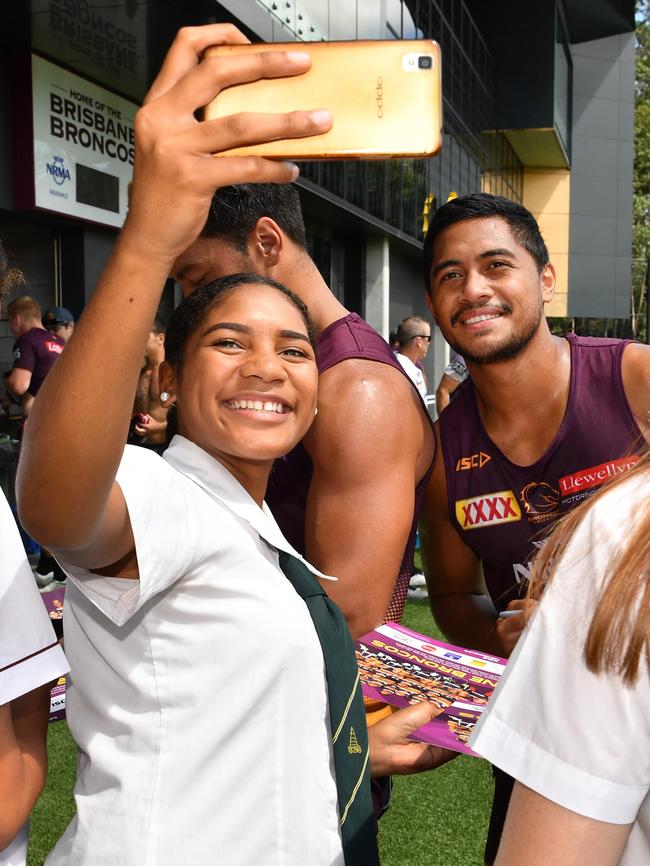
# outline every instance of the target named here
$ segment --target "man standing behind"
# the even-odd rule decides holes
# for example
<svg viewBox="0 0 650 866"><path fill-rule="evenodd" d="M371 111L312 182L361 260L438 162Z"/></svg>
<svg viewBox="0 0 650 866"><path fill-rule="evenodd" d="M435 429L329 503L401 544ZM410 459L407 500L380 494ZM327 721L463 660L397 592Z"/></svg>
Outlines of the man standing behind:
<svg viewBox="0 0 650 866"><path fill-rule="evenodd" d="M431 338L431 327L423 318L412 316L402 320L398 326L396 338L400 349L395 353L397 359L422 396L427 396L427 386L421 364L428 351Z"/></svg>
<svg viewBox="0 0 650 866"><path fill-rule="evenodd" d="M437 421L441 454L430 480L420 528L431 608L439 625L451 642L509 657L524 627L523 598L533 555L559 517L591 494L611 476L621 474L634 464L640 441L650 433L650 347L619 340L552 336L543 310L554 294L555 272L534 216L521 205L497 196L478 194L456 199L441 207L432 219L424 246L424 266L430 309L448 344L464 357L471 376ZM495 857L512 781L497 773L495 798L486 855L488 865Z"/></svg>
<svg viewBox="0 0 650 866"><path fill-rule="evenodd" d="M65 347L63 340L44 329L41 319L41 310L37 301L26 295L18 298L8 305L7 310L10 330L16 338L14 346L14 364L6 383L8 389L14 396L23 398L27 395L35 397L50 369Z"/></svg>
<svg viewBox="0 0 650 866"><path fill-rule="evenodd" d="M43 318L44 324L48 331L54 334L66 344L73 333L75 323L73 314L64 307L53 307L46 312Z"/></svg>

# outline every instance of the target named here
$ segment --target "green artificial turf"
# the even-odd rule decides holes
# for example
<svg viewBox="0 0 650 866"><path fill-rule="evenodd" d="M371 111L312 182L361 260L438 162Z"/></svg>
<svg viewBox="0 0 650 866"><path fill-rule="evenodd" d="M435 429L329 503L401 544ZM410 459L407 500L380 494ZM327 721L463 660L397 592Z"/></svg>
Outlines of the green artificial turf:
<svg viewBox="0 0 650 866"><path fill-rule="evenodd" d="M482 760L462 756L435 771L415 776L395 777L391 807L380 823L380 846L382 866L483 866L482 853L490 807L492 783L489 766ZM32 815L28 866L42 866L45 856L60 836L74 814L73 790L75 773L75 748L65 722L57 722L50 726L48 739L49 767L48 782ZM410 600L407 604L403 622L409 628L439 638L426 601ZM193 864L193 866L211 866L211 864Z"/></svg>
<svg viewBox="0 0 650 866"><path fill-rule="evenodd" d="M33 811L30 824L30 839L28 853L27 866L42 866L45 857L66 828L75 811L74 801L72 795L76 772L76 748L65 721L57 721L50 725L48 733L48 753L49 763L47 783Z"/></svg>

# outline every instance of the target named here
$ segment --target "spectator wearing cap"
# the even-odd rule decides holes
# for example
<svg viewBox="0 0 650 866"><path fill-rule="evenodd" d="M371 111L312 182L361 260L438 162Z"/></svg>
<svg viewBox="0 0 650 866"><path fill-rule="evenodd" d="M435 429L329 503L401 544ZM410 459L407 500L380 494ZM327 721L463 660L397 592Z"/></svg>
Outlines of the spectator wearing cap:
<svg viewBox="0 0 650 866"><path fill-rule="evenodd" d="M47 330L54 334L66 344L71 337L75 323L73 314L67 309L59 305L48 310L43 317L43 322Z"/></svg>
<svg viewBox="0 0 650 866"><path fill-rule="evenodd" d="M16 339L13 350L14 358L13 367L6 381L7 389L13 396L23 399L23 413L28 415L31 402L30 398L35 397L49 371L63 350L65 344L63 340L44 328L41 318L41 308L37 301L26 295L17 298L7 306L9 327Z"/></svg>

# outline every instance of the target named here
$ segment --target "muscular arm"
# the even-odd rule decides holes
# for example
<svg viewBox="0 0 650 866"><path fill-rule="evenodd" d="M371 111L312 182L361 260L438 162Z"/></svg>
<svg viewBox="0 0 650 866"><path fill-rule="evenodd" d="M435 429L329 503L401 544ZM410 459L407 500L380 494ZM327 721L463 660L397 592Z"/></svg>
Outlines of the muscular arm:
<svg viewBox="0 0 650 866"><path fill-rule="evenodd" d="M6 380L6 387L15 397L20 397L26 393L31 383L32 374L31 371L14 366Z"/></svg>
<svg viewBox="0 0 650 866"><path fill-rule="evenodd" d="M369 361L348 360L322 374L319 387L319 414L304 443L315 467L308 495L306 519L306 557L325 573L340 578L336 584L327 583L327 591L342 609L354 638L362 635L383 621L393 591L412 523L416 477L423 475L433 456L433 440L412 388L400 373L385 365Z"/></svg>
<svg viewBox="0 0 650 866"><path fill-rule="evenodd" d="M0 812L0 851L9 845L27 819L43 787L47 771L47 757L46 740L49 710L49 686L46 685L16 699L9 704L0 706L0 801L2 805Z"/></svg>
<svg viewBox="0 0 650 866"><path fill-rule="evenodd" d="M650 441L650 346L639 344L628 344L624 350L621 369L625 393L632 412L646 439Z"/></svg>
<svg viewBox="0 0 650 866"><path fill-rule="evenodd" d="M432 613L439 627L451 642L501 656L509 656L523 627L523 619L518 616L499 620L496 609L487 595L480 562L474 553L461 539L451 521L448 507L445 471L440 444L438 443L436 464L428 485L426 497L419 525L423 562Z"/></svg>
<svg viewBox="0 0 650 866"><path fill-rule="evenodd" d="M630 825L621 825L606 823L588 818L556 804L516 781L508 812L506 822L495 866L603 866L618 866L630 831Z"/></svg>

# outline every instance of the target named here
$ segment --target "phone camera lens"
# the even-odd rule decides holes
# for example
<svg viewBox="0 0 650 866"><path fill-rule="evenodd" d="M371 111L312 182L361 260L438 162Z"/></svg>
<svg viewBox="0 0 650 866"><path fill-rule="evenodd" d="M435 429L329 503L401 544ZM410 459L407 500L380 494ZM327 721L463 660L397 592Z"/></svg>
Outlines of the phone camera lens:
<svg viewBox="0 0 650 866"><path fill-rule="evenodd" d="M433 57L426 55L418 57L418 68L423 69L431 69L433 64Z"/></svg>

